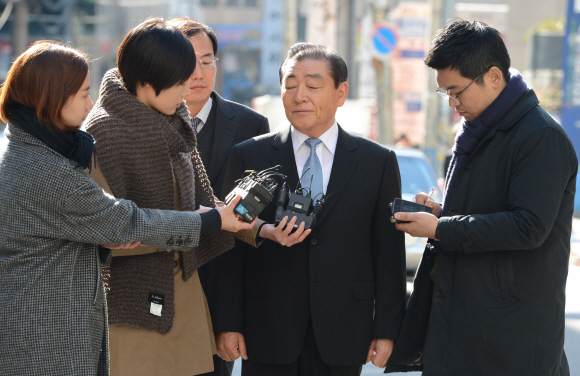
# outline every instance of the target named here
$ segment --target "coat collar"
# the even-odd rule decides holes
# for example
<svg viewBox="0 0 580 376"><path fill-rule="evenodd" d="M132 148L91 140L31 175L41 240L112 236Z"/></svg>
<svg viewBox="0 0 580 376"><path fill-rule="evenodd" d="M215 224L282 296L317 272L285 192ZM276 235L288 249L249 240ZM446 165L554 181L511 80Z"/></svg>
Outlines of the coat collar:
<svg viewBox="0 0 580 376"><path fill-rule="evenodd" d="M41 147L46 150L53 154L63 157L61 154L52 149L39 139L31 135L16 125L8 123L5 129L5 138L7 139L2 142L7 142L16 141L37 146Z"/></svg>
<svg viewBox="0 0 580 376"><path fill-rule="evenodd" d="M339 126L339 132L330 179L327 188L327 198L322 209L322 214L319 220L319 224L324 219L341 197L355 169L357 162L355 157L358 146L356 139ZM288 176L287 183L292 191L298 186L298 175L290 131L290 127L288 126L279 131L272 141L272 147L277 151L272 157L270 161L273 165L282 165L284 169L284 174Z"/></svg>
<svg viewBox="0 0 580 376"><path fill-rule="evenodd" d="M209 167L208 176L210 181L215 181L224 164L227 159L230 150L233 145L237 131L240 125L237 122L233 121L235 115L227 101L222 98L219 94L214 91L212 94L216 107L216 111L214 117L215 135L212 148L211 157L212 160Z"/></svg>
<svg viewBox="0 0 580 376"><path fill-rule="evenodd" d="M539 101L535 93L532 89L528 89L528 90L512 109L498 122L497 128L501 130L507 129L514 125L519 120L527 113L538 105Z"/></svg>
<svg viewBox="0 0 580 376"><path fill-rule="evenodd" d="M533 89L529 89L520 100L516 104L484 137L470 155L466 163L473 159L476 154L482 148L484 144L496 134L498 130L507 130L513 126L525 115L539 104L539 101Z"/></svg>

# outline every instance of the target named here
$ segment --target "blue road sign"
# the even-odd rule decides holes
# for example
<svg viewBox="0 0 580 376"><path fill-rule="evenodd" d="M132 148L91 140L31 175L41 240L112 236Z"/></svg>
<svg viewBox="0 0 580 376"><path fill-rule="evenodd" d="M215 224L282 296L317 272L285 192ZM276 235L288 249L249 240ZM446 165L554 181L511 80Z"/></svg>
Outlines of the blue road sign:
<svg viewBox="0 0 580 376"><path fill-rule="evenodd" d="M396 43L396 39L394 31L387 26L381 25L376 27L373 36L373 45L378 54L383 55L387 55L391 53L395 49Z"/></svg>

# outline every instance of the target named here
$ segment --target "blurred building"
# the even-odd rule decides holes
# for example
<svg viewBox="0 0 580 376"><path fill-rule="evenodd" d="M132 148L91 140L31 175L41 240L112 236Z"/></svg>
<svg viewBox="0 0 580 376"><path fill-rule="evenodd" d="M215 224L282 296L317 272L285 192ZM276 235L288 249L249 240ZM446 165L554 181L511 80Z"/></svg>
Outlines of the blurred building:
<svg viewBox="0 0 580 376"><path fill-rule="evenodd" d="M249 104L252 98L260 95L279 93L279 88L277 74L282 58L284 40L283 17L283 8L278 0L204 0L202 4L205 15L205 23L212 27L216 34L219 44L219 62L216 88L221 95L237 102Z"/></svg>
<svg viewBox="0 0 580 376"><path fill-rule="evenodd" d="M70 40L70 18L76 3L72 0L61 0L57 1L45 0L29 1L25 0L15 1L5 0L0 3L0 78L3 80L14 58L24 52L30 43L36 40L47 39Z"/></svg>
<svg viewBox="0 0 580 376"><path fill-rule="evenodd" d="M216 89L223 97L245 104L250 104L252 98L266 93L279 92L277 81L277 72L282 54L283 26L281 8L274 6L280 1L274 0L99 0L96 7L95 21L97 25L94 35L86 35L77 39L78 45L90 50L92 55L102 57L93 63L97 81L110 68L115 66L115 56L119 45L128 30L149 17L162 17L167 18L187 16L207 24L216 32L219 46L216 85Z"/></svg>
<svg viewBox="0 0 580 376"><path fill-rule="evenodd" d="M433 32L452 17L483 21L497 27L503 34L512 59L512 65L524 73L524 78L542 93L546 93L545 101L558 101L560 90L557 84L563 74L556 69L535 69L533 55L542 56L553 43L530 43L530 31L547 19L564 17L567 0L540 1L535 0L221 0L0 0L0 79L4 76L14 57L33 41L41 39L55 39L73 43L92 57L91 76L91 95L96 98L101 77L110 68L114 67L117 48L128 30L149 17L175 17L188 16L210 25L216 32L219 43L219 56L216 90L229 99L249 104L252 98L266 94L279 95L278 69L289 46L300 40L329 45L345 59L349 68L349 98L378 100L376 110L383 124L377 128L390 127L392 140L405 133L413 145L427 146L424 139L445 143L444 134L457 120L442 103L435 113L428 112L433 103L441 103L432 99L432 77L422 62ZM372 43L377 24L387 23L396 35L396 45L388 57L378 56ZM376 79L379 64L389 72L389 81Z"/></svg>

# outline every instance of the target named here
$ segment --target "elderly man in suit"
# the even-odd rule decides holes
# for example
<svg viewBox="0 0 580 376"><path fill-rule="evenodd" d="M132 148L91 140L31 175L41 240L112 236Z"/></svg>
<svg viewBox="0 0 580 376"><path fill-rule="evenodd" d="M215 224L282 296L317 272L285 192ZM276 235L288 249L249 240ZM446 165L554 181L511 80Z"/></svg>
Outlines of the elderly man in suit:
<svg viewBox="0 0 580 376"><path fill-rule="evenodd" d="M232 147L236 144L256 136L270 132L267 118L245 106L222 98L214 89L216 80L218 43L216 35L210 27L198 21L187 18L176 18L168 22L178 28L190 41L194 48L198 62L194 71L189 80L191 94L185 98L194 129L197 135L197 147L206 170L214 193L217 197L222 198L229 192L222 192L227 157ZM210 281L215 278L215 264L210 261L202 266L198 271L201 283L212 315L215 311L216 292ZM233 362L226 362L214 354L214 371L203 375L228 376L232 374ZM255 239L243 239L251 244L256 245ZM246 237L253 233L249 232Z"/></svg>
<svg viewBox="0 0 580 376"><path fill-rule="evenodd" d="M213 319L218 354L228 361L243 357L242 375L255 375L360 375L363 364L372 360L376 366L384 367L397 337L405 308L405 258L404 237L390 221L389 203L402 195L396 153L380 145L344 131L335 120L336 109L344 104L348 91L346 63L336 52L324 46L299 42L291 48L279 71L282 99L290 126L278 132L257 137L232 147L224 187L229 190L246 169L259 170L282 164L290 188L296 187L303 172L302 186L311 191L312 197L326 195L321 216L307 239L286 248L277 242L267 240L257 249L240 244L218 262L220 293L218 304L226 309L218 309ZM258 235L271 240L277 240L271 233L280 229L266 224ZM268 222L273 222L275 209L273 202L259 217Z"/></svg>

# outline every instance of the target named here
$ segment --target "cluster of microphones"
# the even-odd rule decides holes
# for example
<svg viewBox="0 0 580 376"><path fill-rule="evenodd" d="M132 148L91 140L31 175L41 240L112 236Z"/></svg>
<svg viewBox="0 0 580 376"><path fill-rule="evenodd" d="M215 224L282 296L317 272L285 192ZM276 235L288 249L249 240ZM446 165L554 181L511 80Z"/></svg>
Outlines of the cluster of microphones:
<svg viewBox="0 0 580 376"><path fill-rule="evenodd" d="M278 225L284 217L298 217L294 225L294 229L298 228L303 221L305 230L315 226L317 218L321 217L322 207L327 196L321 193L311 198L311 187L296 187L294 192L289 191L286 181L287 177L282 174L282 167L278 165L259 172L253 171L246 171L246 175L236 182L237 186L229 193L225 200L226 204L230 202L239 194L242 198L234 210L235 214L244 221L250 223L272 202L276 188L282 183L276 204L275 224ZM307 167L300 179L299 184L308 169Z"/></svg>

